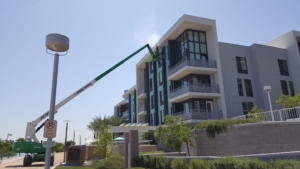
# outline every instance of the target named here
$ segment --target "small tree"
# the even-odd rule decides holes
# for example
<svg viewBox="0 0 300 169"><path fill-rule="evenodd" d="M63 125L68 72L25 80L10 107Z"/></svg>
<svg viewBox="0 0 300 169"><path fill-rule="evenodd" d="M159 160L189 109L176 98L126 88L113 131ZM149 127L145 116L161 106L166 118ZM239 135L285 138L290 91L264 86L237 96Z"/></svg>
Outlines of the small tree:
<svg viewBox="0 0 300 169"><path fill-rule="evenodd" d="M52 152L63 152L64 150L64 144L62 143L57 142L55 146L53 147L52 148Z"/></svg>
<svg viewBox="0 0 300 169"><path fill-rule="evenodd" d="M276 104L281 105L285 108L292 108L298 106L300 103L300 92L297 93L297 94L293 96L282 94L280 96L276 101Z"/></svg>
<svg viewBox="0 0 300 169"><path fill-rule="evenodd" d="M189 148L189 144L194 142L193 141L197 138L197 136L193 134L191 130L185 124L180 116L171 116L167 115L165 118L165 125L167 126L163 126L159 125L157 130L155 132L155 136L160 139L161 144L165 145L167 148L171 149L176 150L180 153L180 149L182 142L186 143L188 154L190 156Z"/></svg>
<svg viewBox="0 0 300 169"><path fill-rule="evenodd" d="M12 143L8 141L0 141L0 159L2 159L4 157L10 157L15 156L15 154L11 152L12 148Z"/></svg>
<svg viewBox="0 0 300 169"><path fill-rule="evenodd" d="M19 138L15 141L21 142L25 142L25 139L23 138Z"/></svg>
<svg viewBox="0 0 300 169"><path fill-rule="evenodd" d="M104 158L110 157L112 153L112 147L111 143L113 142L113 137L112 133L109 133L108 130L111 127L108 125L103 125L101 126L102 130L101 134L98 136L98 140L94 143L97 145L96 152L97 153L102 153L104 154Z"/></svg>

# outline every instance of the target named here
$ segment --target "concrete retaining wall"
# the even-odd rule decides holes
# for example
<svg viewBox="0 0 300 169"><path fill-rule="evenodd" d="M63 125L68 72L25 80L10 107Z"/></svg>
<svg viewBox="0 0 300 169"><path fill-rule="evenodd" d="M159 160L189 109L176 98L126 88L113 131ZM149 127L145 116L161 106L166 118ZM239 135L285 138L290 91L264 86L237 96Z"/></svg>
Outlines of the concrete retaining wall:
<svg viewBox="0 0 300 169"><path fill-rule="evenodd" d="M257 154L274 153L281 152L300 151L300 122L260 122L262 123L243 124L230 127L227 131L219 134L217 134L215 138L209 138L205 130L201 130L195 131L198 136L195 149L190 146L190 152L192 156L231 156L244 155ZM185 143L182 147L182 151L186 152L186 146Z"/></svg>

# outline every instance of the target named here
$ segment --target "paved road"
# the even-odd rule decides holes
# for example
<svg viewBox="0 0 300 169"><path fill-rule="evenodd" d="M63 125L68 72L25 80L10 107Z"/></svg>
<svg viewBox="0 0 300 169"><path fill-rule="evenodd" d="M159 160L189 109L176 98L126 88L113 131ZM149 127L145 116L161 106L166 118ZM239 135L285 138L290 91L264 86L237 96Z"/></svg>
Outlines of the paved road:
<svg viewBox="0 0 300 169"><path fill-rule="evenodd" d="M27 167L23 167L23 157L19 157L21 158L10 159L4 160L0 165L0 169L44 169L44 162L37 162L32 164L31 166ZM54 166L56 166L58 164L63 162L63 153L56 153L55 156ZM52 166L51 168L53 168Z"/></svg>

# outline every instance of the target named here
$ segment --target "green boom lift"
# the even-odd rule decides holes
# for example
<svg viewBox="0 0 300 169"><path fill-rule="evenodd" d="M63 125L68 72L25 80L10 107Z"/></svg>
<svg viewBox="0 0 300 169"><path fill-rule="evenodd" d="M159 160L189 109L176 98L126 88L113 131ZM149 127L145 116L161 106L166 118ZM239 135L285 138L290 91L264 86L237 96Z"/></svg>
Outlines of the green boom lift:
<svg viewBox="0 0 300 169"><path fill-rule="evenodd" d="M12 152L17 153L25 153L28 155L25 155L23 162L23 166L28 166L32 164L32 162L38 162L45 161L45 156L46 148L44 148L37 138L35 134L43 127L45 122L36 129L35 128L38 124L39 123L44 120L49 116L49 111L48 111L39 117L35 120L27 123L26 133L25 137L26 141L24 142L14 142L12 150ZM71 100L77 96L88 88L92 86L98 81L118 67L137 54L141 51L146 48L149 50L150 54L152 57L152 61L158 61L162 60L165 56L165 48L163 45L160 49L158 45L155 52L150 48L149 44L147 44L142 47L121 61L103 73L98 76L94 79L85 85L62 101L55 106L55 113L57 113L57 110ZM51 155L51 160L50 164L52 167L54 160L54 155Z"/></svg>

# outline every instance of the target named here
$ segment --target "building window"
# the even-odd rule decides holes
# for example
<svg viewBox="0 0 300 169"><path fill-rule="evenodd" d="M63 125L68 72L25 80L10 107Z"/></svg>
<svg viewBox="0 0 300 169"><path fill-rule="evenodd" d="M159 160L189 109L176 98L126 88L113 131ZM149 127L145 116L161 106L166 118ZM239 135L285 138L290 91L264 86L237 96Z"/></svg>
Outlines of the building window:
<svg viewBox="0 0 300 169"><path fill-rule="evenodd" d="M236 57L236 60L238 73L248 74L247 65L246 58L244 57Z"/></svg>
<svg viewBox="0 0 300 169"><path fill-rule="evenodd" d="M284 60L278 59L279 68L280 70L280 74L285 76L289 76L288 65L287 64L287 60Z"/></svg>
<svg viewBox="0 0 300 169"><path fill-rule="evenodd" d="M151 98L151 107L153 110L154 106L154 95L152 95Z"/></svg>
<svg viewBox="0 0 300 169"><path fill-rule="evenodd" d="M295 95L293 83L292 81L289 81L289 85L291 94L291 96L294 96Z"/></svg>
<svg viewBox="0 0 300 169"><path fill-rule="evenodd" d="M160 70L159 75L159 82L162 83L162 72Z"/></svg>
<svg viewBox="0 0 300 169"><path fill-rule="evenodd" d="M238 89L239 95L239 96L243 96L243 92L242 81L239 77L237 80Z"/></svg>
<svg viewBox="0 0 300 169"><path fill-rule="evenodd" d="M150 82L150 91L152 91L153 90L152 79L151 77Z"/></svg>
<svg viewBox="0 0 300 169"><path fill-rule="evenodd" d="M159 93L160 101L160 105L164 104L163 103L163 95L161 90Z"/></svg>
<svg viewBox="0 0 300 169"><path fill-rule="evenodd" d="M300 54L300 42L296 43L298 44L298 49Z"/></svg>
<svg viewBox="0 0 300 169"><path fill-rule="evenodd" d="M253 106L253 103L251 102L242 102L243 110L243 114L246 115L247 115L249 111L250 111Z"/></svg>
<svg viewBox="0 0 300 169"><path fill-rule="evenodd" d="M288 91L287 81L281 80L280 83L281 81L282 94L288 95L289 94Z"/></svg>
<svg viewBox="0 0 300 169"><path fill-rule="evenodd" d="M253 97L253 93L251 81L250 79L244 79L245 86L246 96L249 97Z"/></svg>

